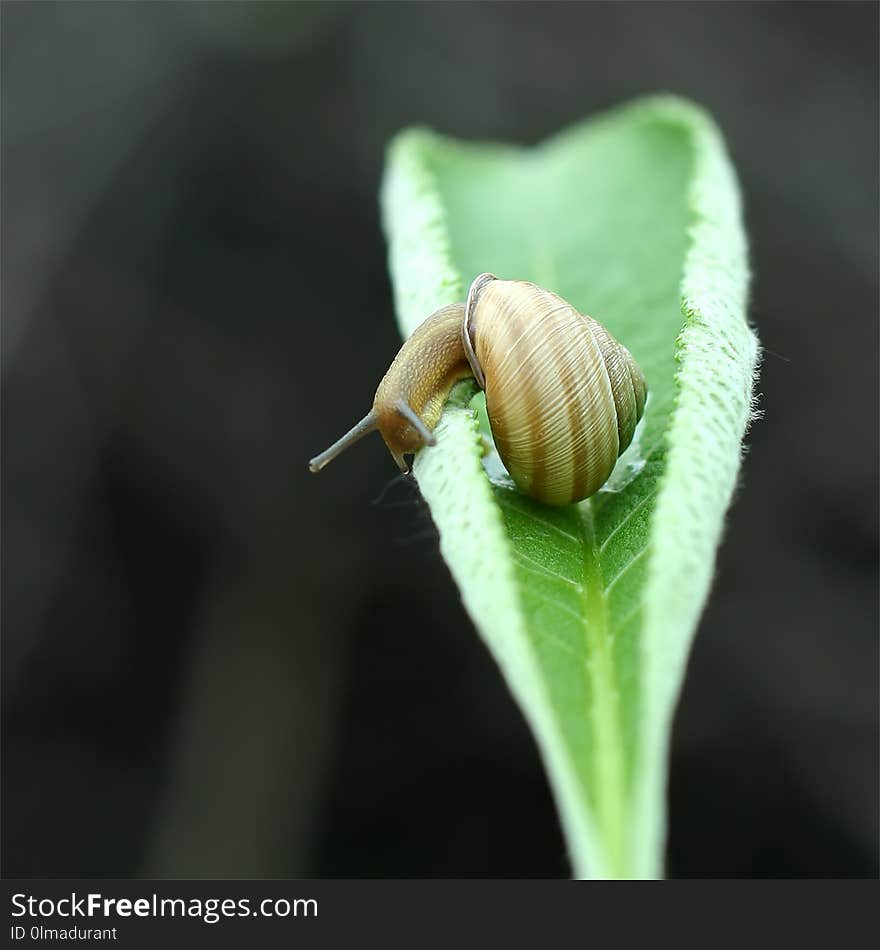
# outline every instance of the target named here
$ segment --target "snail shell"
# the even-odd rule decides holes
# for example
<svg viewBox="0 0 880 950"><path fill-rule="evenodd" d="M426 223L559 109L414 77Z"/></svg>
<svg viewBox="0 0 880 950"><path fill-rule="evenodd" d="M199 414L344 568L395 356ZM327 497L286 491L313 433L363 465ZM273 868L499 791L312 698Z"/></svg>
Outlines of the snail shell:
<svg viewBox="0 0 880 950"><path fill-rule="evenodd" d="M520 491L550 505L564 505L591 496L607 480L619 456L630 443L646 402L646 379L631 354L596 321L580 313L559 296L525 281L501 280L483 273L472 283L466 303L443 307L420 325L406 341L378 387L371 412L337 442L310 462L311 471L317 471L365 434L378 429L401 471L409 471L404 456L436 441L432 434L453 384L471 374L486 393L487 414L500 457Z"/></svg>
<svg viewBox="0 0 880 950"><path fill-rule="evenodd" d="M581 314L559 296L527 282L491 279L491 275L482 275L473 283L467 302L462 340L477 381L485 389L487 412L498 453L519 489L550 505L564 505L593 495L609 477L620 454L629 445L644 408L647 391L644 376L628 350L617 342L597 321Z"/></svg>

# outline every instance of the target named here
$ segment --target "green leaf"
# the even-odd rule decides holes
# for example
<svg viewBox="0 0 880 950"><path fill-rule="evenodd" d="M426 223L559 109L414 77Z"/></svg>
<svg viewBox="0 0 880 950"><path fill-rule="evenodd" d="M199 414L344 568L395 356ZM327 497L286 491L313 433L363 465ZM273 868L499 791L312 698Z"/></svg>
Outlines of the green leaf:
<svg viewBox="0 0 880 950"><path fill-rule="evenodd" d="M737 185L719 133L706 113L684 100L649 98L575 126L535 148L459 142L420 128L402 132L391 145L381 199L399 322L406 335L437 307L463 299L469 282L480 272L537 282L603 323L635 355L649 382L649 402L635 439L603 490L581 505L550 509L516 492L494 452L482 457L486 427L478 422L473 385L459 385L437 429L438 445L419 452L413 469L439 531L442 551L471 618L497 661L536 738L550 780L577 877L658 877L663 871L666 772L671 723L690 645L711 581L715 554L739 467L743 434L748 426L758 345L745 317L748 272Z"/></svg>

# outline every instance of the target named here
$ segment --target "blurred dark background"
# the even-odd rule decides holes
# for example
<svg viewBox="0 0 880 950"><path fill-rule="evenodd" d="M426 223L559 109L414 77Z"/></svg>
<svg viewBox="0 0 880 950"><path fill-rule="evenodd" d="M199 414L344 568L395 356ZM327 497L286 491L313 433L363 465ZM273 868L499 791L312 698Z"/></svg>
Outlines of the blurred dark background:
<svg viewBox="0 0 880 950"><path fill-rule="evenodd" d="M707 105L723 127L743 185L755 273L752 314L766 350L759 389L765 417L751 431L744 471L677 716L672 763L669 873L673 876L873 876L877 875L877 257L877 4L849 4L364 4L4 3L2 9L3 871L6 876L568 876L564 845L533 740L460 605L417 490L398 478L378 437L315 479L305 462L361 415L398 344L376 199L386 142L400 127L419 122L458 136L536 142L570 122L644 92L674 91Z"/></svg>

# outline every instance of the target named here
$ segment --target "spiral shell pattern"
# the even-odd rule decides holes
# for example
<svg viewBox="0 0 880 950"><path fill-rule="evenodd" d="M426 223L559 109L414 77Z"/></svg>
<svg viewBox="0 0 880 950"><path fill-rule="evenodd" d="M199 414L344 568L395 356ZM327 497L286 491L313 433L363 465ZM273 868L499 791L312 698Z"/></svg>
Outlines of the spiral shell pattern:
<svg viewBox="0 0 880 950"><path fill-rule="evenodd" d="M582 314L557 295L524 281L498 280L487 274L477 278L471 287L463 320L462 341L478 383L485 389L488 416L499 455L520 490L549 505L563 505L581 500L595 493L609 477L620 454L629 445L644 408L647 392L645 377L630 353L593 319Z"/></svg>

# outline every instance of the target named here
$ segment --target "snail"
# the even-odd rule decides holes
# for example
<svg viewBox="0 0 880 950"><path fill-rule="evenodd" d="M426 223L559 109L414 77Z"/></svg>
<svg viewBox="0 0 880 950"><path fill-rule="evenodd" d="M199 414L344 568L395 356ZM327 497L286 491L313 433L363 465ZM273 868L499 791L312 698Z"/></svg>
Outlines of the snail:
<svg viewBox="0 0 880 950"><path fill-rule="evenodd" d="M561 506L592 496L609 477L620 454L628 447L644 408L648 388L643 373L629 351L592 318L582 314L556 294L525 281L500 279L483 273L471 283L466 302L443 307L427 318L403 345L377 389L371 411L344 436L309 462L314 473L363 436L377 429L402 473L410 471L404 456L437 442L433 433L453 384L470 375L485 392L487 414L498 453L519 490L545 504Z"/></svg>

